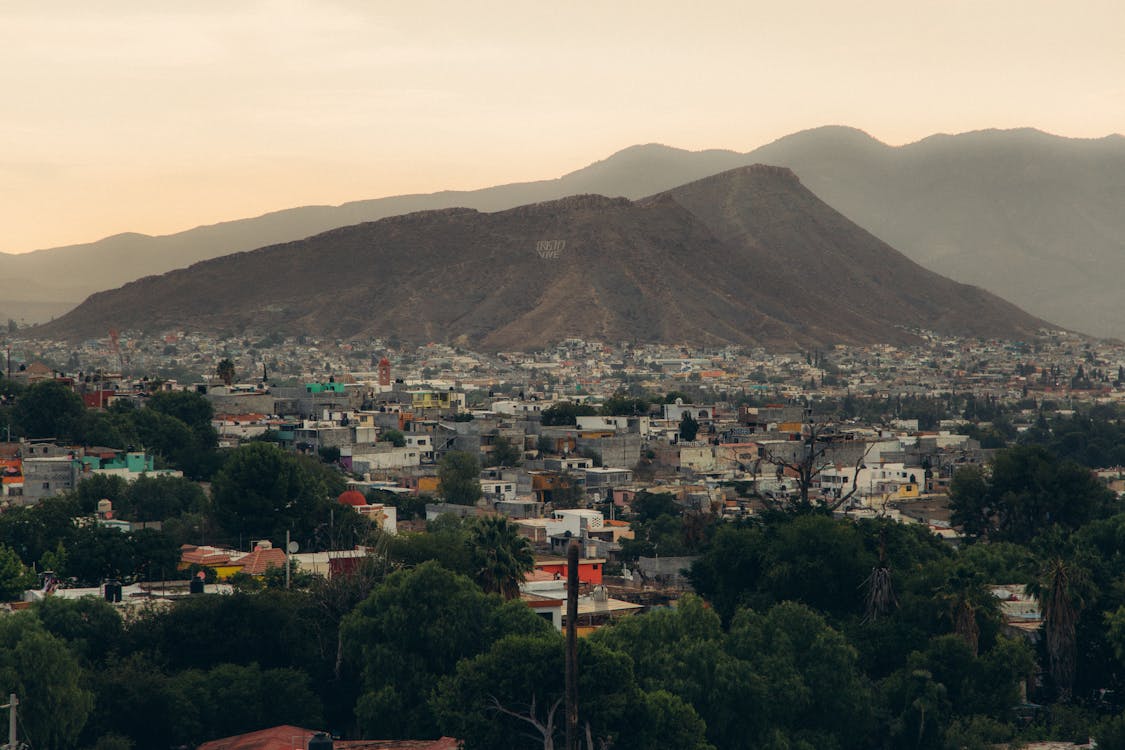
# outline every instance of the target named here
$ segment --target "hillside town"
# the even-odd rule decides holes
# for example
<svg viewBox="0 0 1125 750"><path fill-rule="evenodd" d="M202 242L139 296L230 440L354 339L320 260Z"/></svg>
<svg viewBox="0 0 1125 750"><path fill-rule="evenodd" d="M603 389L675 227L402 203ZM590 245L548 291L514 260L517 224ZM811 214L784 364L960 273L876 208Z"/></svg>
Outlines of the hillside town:
<svg viewBox="0 0 1125 750"><path fill-rule="evenodd" d="M780 459L795 461L811 430L830 429L834 446L809 482L814 495L856 487L848 506L855 512L888 512L887 504L944 492L957 463L988 459L987 414L948 408L954 402L1008 407L1007 427L1018 434L1044 415L1066 415L1079 406L1125 402L1125 347L1061 332L1032 344L925 336L915 348L884 345L781 354L733 347L703 351L680 346L608 344L569 339L549 351L481 353L438 344L409 349L374 340L367 349L353 342L248 337L217 340L178 332L151 340L112 336L75 345L20 339L14 331L7 340L7 378L21 386L54 380L81 396L85 409L102 412L124 404L142 408L153 393L189 391L209 402L220 449L233 449L248 441L267 439L289 451L331 457L352 490L419 494L441 500L436 469L448 452L469 453L481 465L482 510L538 519L564 489L575 507L609 502L620 509L635 491L657 489L700 507L731 513L754 511L730 489L736 481L747 495L794 492L797 479ZM60 445L44 438L6 444L5 500L19 506L74 488L84 476L154 476L182 473L155 465L143 448ZM838 411L859 400L887 404L877 420ZM646 403L645 395L671 395L662 403ZM850 454L863 453L858 471Z"/></svg>
<svg viewBox="0 0 1125 750"><path fill-rule="evenodd" d="M387 340L360 343L274 335L213 338L178 331L150 339L116 333L77 345L24 339L13 325L4 342L1 530L11 558L2 586L11 612L97 600L120 612L123 622L184 611L177 602L232 600L294 590L316 592L366 579L362 592L378 591L396 576L435 576L433 565L466 574L559 633L568 627L568 550L578 542L576 631L611 642L642 612L691 611L703 595L724 619L735 611L723 599L724 576L709 572L728 537L775 523L800 525L820 517L876 537L882 561L888 535L910 533L911 545L954 551L984 536L1026 541L990 511L978 519L965 506L965 476L995 477L994 462L1022 443L1049 441L1068 420L1103 419L1117 425L1125 394L1125 347L1059 331L1029 343L942 337L920 332L917 346L845 346L793 352L567 340L540 352L478 352L436 344L413 348ZM368 747L346 736L420 737L458 727L433 747L455 747L476 729L447 717L391 721L361 700L318 715L331 723L309 726L290 714L230 726L229 738L169 724L162 731L231 750L288 733L314 745L315 726L334 726L338 747ZM1047 613L1016 568L1000 566L980 580L993 626L1031 651L1039 647ZM1125 444L1112 441L1078 459L1092 492L1125 499ZM1042 721L1036 701L1059 688L1053 662L1014 677L1026 722ZM338 612L340 639L363 606ZM509 548L520 562L508 568L487 555ZM382 679L372 674L350 688L362 696ZM869 599L865 618L881 613Z"/></svg>

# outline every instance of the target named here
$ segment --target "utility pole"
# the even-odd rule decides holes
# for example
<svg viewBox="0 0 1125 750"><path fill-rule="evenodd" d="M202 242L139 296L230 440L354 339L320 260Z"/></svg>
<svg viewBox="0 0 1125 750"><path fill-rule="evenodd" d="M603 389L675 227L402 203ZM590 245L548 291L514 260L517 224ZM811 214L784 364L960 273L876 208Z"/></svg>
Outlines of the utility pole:
<svg viewBox="0 0 1125 750"><path fill-rule="evenodd" d="M19 750L20 747L17 736L17 708L19 701L15 693L11 693L9 697L9 703L0 707L9 709L9 723L8 742L4 750Z"/></svg>
<svg viewBox="0 0 1125 750"><path fill-rule="evenodd" d="M565 676L566 729L565 734L566 750L578 750L578 671L577 648L577 606L579 582L578 570L579 552L579 545L577 540L572 539L568 547L567 604L566 649Z"/></svg>
<svg viewBox="0 0 1125 750"><path fill-rule="evenodd" d="M290 532L288 529L286 535L285 564L285 587L288 591L290 587Z"/></svg>

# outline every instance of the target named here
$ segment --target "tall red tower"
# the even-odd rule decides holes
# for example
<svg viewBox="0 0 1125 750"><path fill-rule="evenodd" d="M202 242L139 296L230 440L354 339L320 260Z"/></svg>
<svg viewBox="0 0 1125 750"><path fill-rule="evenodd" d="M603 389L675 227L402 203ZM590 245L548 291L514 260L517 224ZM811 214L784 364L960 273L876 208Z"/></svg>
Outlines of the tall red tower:
<svg viewBox="0 0 1125 750"><path fill-rule="evenodd" d="M391 386L391 366L389 361L385 356L378 362L378 381L380 386Z"/></svg>

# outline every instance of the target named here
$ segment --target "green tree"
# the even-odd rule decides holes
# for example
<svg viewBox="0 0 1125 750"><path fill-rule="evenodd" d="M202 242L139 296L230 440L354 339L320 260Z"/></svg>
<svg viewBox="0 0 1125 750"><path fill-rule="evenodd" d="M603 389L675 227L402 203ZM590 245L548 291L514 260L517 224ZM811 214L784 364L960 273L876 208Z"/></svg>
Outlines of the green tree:
<svg viewBox="0 0 1125 750"><path fill-rule="evenodd" d="M212 504L216 519L229 534L247 539L266 538L279 542L285 538L285 532L291 529L300 540L310 536L316 527L318 507L343 490L341 479L333 478L315 465L270 443L256 442L235 449L215 478L212 487Z"/></svg>
<svg viewBox="0 0 1125 750"><path fill-rule="evenodd" d="M259 665L219 664L205 671L191 670L173 676L174 688L198 711L200 730L198 740L206 740L229 736L267 727L282 725L319 726L323 720L322 702L312 689L309 675L301 670L289 668L262 669ZM238 706L238 711L228 710L232 706Z"/></svg>
<svg viewBox="0 0 1125 750"><path fill-rule="evenodd" d="M228 358L223 358L218 364L216 368L216 376L223 381L225 385L230 386L234 380L236 375L235 368L233 361Z"/></svg>
<svg viewBox="0 0 1125 750"><path fill-rule="evenodd" d="M459 660L481 654L503 635L545 633L551 626L532 612L525 604L515 601L506 603L497 595L485 595L469 578L448 571L432 561L413 569L393 573L345 619L342 626L346 661L361 672L364 691L355 709L361 730L367 735L391 738L438 736L439 728L426 700L439 677L452 674Z"/></svg>
<svg viewBox="0 0 1125 750"><path fill-rule="evenodd" d="M7 602L18 600L23 591L34 585L35 577L22 562L18 554L9 547L0 544L0 602Z"/></svg>
<svg viewBox="0 0 1125 750"><path fill-rule="evenodd" d="M1125 712L1104 720L1096 728L1094 737L1100 750L1125 750Z"/></svg>
<svg viewBox="0 0 1125 750"><path fill-rule="evenodd" d="M554 509L563 509L585 507L587 499L584 487L577 476L569 471L563 471L557 477L549 494L549 501Z"/></svg>
<svg viewBox="0 0 1125 750"><path fill-rule="evenodd" d="M491 457L492 463L497 466L506 467L510 467L517 466L521 461L523 454L522 450L505 436L498 436L494 442Z"/></svg>
<svg viewBox="0 0 1125 750"><path fill-rule="evenodd" d="M685 411L679 424L679 435L681 440L687 442L691 442L695 440L699 430L700 426L698 422L689 412Z"/></svg>
<svg viewBox="0 0 1125 750"><path fill-rule="evenodd" d="M163 666L146 654L134 653L113 659L91 675L96 698L95 710L91 714L84 731L87 738L113 736L125 738L137 748L160 748L195 745L203 733L202 714L203 707L192 702L175 679L164 671ZM136 716L143 716L145 721L137 721Z"/></svg>
<svg viewBox="0 0 1125 750"><path fill-rule="evenodd" d="M394 564L406 568L413 568L432 560L446 569L470 577L474 575L474 562L469 540L469 533L461 524L454 527L432 528L424 533L400 533L387 540L387 556Z"/></svg>
<svg viewBox="0 0 1125 750"><path fill-rule="evenodd" d="M161 578L175 571L179 555L172 539L155 529L143 529L128 533L94 524L78 528L67 549L65 574L87 585L95 585L108 578L147 581Z"/></svg>
<svg viewBox="0 0 1125 750"><path fill-rule="evenodd" d="M6 402L14 397L18 396L25 391L25 387L16 381L0 375L0 403Z"/></svg>
<svg viewBox="0 0 1125 750"><path fill-rule="evenodd" d="M45 438L52 437L61 440L68 440L73 436L85 411L82 399L67 386L57 381L47 380L31 385L19 398L13 410L13 417L23 434L30 438Z"/></svg>
<svg viewBox="0 0 1125 750"><path fill-rule="evenodd" d="M724 619L732 617L738 606L748 606L761 610L787 600L800 602L835 617L859 616L863 611L863 583L878 559L866 536L871 533L850 522L819 515L804 515L776 521L763 527L742 528L720 527L709 548L692 566L691 577L695 590L711 602ZM892 566L900 567L892 556Z"/></svg>
<svg viewBox="0 0 1125 750"><path fill-rule="evenodd" d="M592 416L598 412L592 407L586 404L577 404L567 401L561 401L541 411L541 425L546 426L562 426L575 425L577 416Z"/></svg>
<svg viewBox="0 0 1125 750"><path fill-rule="evenodd" d="M802 605L785 601L763 614L743 609L735 616L730 629L728 651L746 663L766 681L768 698L760 708L765 711L771 724L782 731L792 742L804 742L813 747L862 747L871 722L869 687L858 668L857 653L840 633L829 626L821 615Z"/></svg>
<svg viewBox="0 0 1125 750"><path fill-rule="evenodd" d="M461 451L449 451L440 461L438 471L441 495L446 502L463 505L473 505L481 498L482 492L480 482L480 463L474 454Z"/></svg>
<svg viewBox="0 0 1125 750"><path fill-rule="evenodd" d="M889 747L913 748L917 750L935 750L941 747L944 737L943 728L950 723L952 711L945 686L935 680L932 674L924 669L898 671L880 684L877 702L880 708L879 722L882 745Z"/></svg>
<svg viewBox="0 0 1125 750"><path fill-rule="evenodd" d="M404 433L396 429L389 429L382 432L379 436L379 442L388 442L397 447L404 447L406 444L406 439Z"/></svg>
<svg viewBox="0 0 1125 750"><path fill-rule="evenodd" d="M82 512L87 513L95 513L99 500L108 499L114 504L114 510L118 509L121 498L125 496L129 489L129 483L120 476L93 474L79 482L76 488L76 493Z"/></svg>
<svg viewBox="0 0 1125 750"><path fill-rule="evenodd" d="M534 557L529 540L520 534L515 524L502 515L477 519L470 528L469 537L477 582L486 593L500 593L507 601L519 597L519 585L534 568Z"/></svg>
<svg viewBox="0 0 1125 750"><path fill-rule="evenodd" d="M158 412L178 419L188 425L194 432L212 427L212 421L214 414L212 404L204 395L191 391L181 390L179 391L160 391L151 395L145 402L145 406Z"/></svg>
<svg viewBox="0 0 1125 750"><path fill-rule="evenodd" d="M133 750L134 746L133 741L126 736L114 733L111 733L100 736L93 746L92 750Z"/></svg>
<svg viewBox="0 0 1125 750"><path fill-rule="evenodd" d="M509 636L497 642L485 653L459 662L455 674L443 679L430 702L443 732L465 739L466 750L505 747L528 747L528 739L542 748L553 748L561 741L565 722L563 705L564 639L553 632L528 636ZM704 725L691 706L666 691L642 691L635 680L628 657L589 640L579 641L579 731L599 746L625 749L663 747L703 750L710 748L704 737Z"/></svg>
<svg viewBox="0 0 1125 750"><path fill-rule="evenodd" d="M118 517L137 522L161 521L187 513L199 513L207 510L208 504L206 496L198 484L184 478L169 476L141 476L128 485L124 494L115 505Z"/></svg>
<svg viewBox="0 0 1125 750"><path fill-rule="evenodd" d="M986 586L989 580L964 560L960 560L946 568L941 585L937 588L935 598L940 607L943 621L947 622L953 634L961 638L975 656L980 649L982 627L998 628L1000 621L999 603Z"/></svg>
<svg viewBox="0 0 1125 750"><path fill-rule="evenodd" d="M617 393L602 404L601 413L607 416L621 416L648 415L651 408L651 402L645 398L635 398L623 393Z"/></svg>
<svg viewBox="0 0 1125 750"><path fill-rule="evenodd" d="M681 599L674 609L660 609L620 620L612 626L597 630L589 639L612 650L630 655L639 687L649 694L663 690L668 690L689 706L694 706L706 724L706 737L715 747L732 748L749 746L766 733L770 723L766 712L757 708L768 699L768 685L752 667L729 652L726 634L716 613L697 597L689 595Z"/></svg>
<svg viewBox="0 0 1125 750"><path fill-rule="evenodd" d="M124 623L118 611L112 604L95 597L84 597L77 599L67 599L51 595L39 601L34 606L33 611L45 630L52 635L65 641L72 651L88 665L101 665L109 658L112 652L119 648L124 636Z"/></svg>
<svg viewBox="0 0 1125 750"><path fill-rule="evenodd" d="M645 522L653 520L661 516L667 515L679 517L682 513L684 508L676 503L674 495L667 492L650 492L643 490L635 495L630 505L632 513L632 520L638 522Z"/></svg>
<svg viewBox="0 0 1125 750"><path fill-rule="evenodd" d="M397 508L397 520L402 521L425 518L425 504L434 502L433 498L427 495L418 495L377 490L370 490L365 494L369 503L388 505Z"/></svg>
<svg viewBox="0 0 1125 750"><path fill-rule="evenodd" d="M1072 697L1076 671L1077 629L1079 617L1085 605L1084 596L1087 580L1086 572L1077 565L1058 554L1048 559L1042 568L1038 579L1027 587L1039 600L1043 616L1044 639L1049 661L1048 669L1061 702L1068 702Z"/></svg>
<svg viewBox="0 0 1125 750"><path fill-rule="evenodd" d="M61 545L69 545L77 530L73 519L82 512L76 499L71 493L45 498L34 506L9 509L0 515L0 536L21 558L28 565L38 562L46 553L54 553Z"/></svg>
<svg viewBox="0 0 1125 750"><path fill-rule="evenodd" d="M4 695L15 693L20 699L20 718L26 735L34 739L35 747L47 750L69 750L75 747L80 733L93 706L93 696L85 686L86 675L64 641L47 633L32 613L21 613L0 618L0 690Z"/></svg>
<svg viewBox="0 0 1125 750"><path fill-rule="evenodd" d="M958 472L951 486L950 497L952 520L972 536L1025 543L1052 526L1071 531L1093 520L1107 517L1120 509L1121 504L1088 470L1071 461L1059 461L1040 446L1018 446L996 454L988 474L975 466Z"/></svg>
<svg viewBox="0 0 1125 750"><path fill-rule="evenodd" d="M140 444L132 418L132 414L119 411L112 408L104 411L88 410L83 414L76 427L72 436L75 442L88 446L102 446L123 449L130 445Z"/></svg>
<svg viewBox="0 0 1125 750"><path fill-rule="evenodd" d="M183 450L193 445L194 435L190 427L179 419L151 409L138 409L130 417L140 446L166 459L173 460Z"/></svg>
<svg viewBox="0 0 1125 750"><path fill-rule="evenodd" d="M239 594L217 597L193 597L180 601L171 609L148 611L129 623L124 651L150 653L169 670L206 669L225 663L246 665L257 664L264 669L297 668L310 674L315 681L331 676L331 660L324 661L324 653L334 654L334 641L325 653L317 639L318 602L307 592L267 590L253 595ZM224 632L225 638L214 638L216 632ZM263 629L262 622L271 624Z"/></svg>

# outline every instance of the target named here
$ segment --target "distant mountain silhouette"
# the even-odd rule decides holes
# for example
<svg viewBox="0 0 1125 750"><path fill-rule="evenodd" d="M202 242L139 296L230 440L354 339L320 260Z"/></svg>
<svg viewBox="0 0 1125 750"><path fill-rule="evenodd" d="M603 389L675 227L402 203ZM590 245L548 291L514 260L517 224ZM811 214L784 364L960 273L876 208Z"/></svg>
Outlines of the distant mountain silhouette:
<svg viewBox="0 0 1125 750"><path fill-rule="evenodd" d="M1125 296L1119 280L1125 276L1125 138L1116 135L1094 140L1066 139L1033 130L983 131L954 135L936 135L903 147L890 147L850 128L822 128L789 136L752 153L755 159L790 166L808 187L829 204L927 268L960 281L978 285L1039 316L1066 327L1096 335L1125 338Z"/></svg>
<svg viewBox="0 0 1125 750"><path fill-rule="evenodd" d="M809 189L846 216L931 270L989 290L1044 318L1083 332L1125 338L1125 312L1119 280L1125 270L1125 138L1114 136L1096 140L1066 139L1031 130L990 131L934 136L903 147L890 147L853 128L824 127L791 135L747 154L725 151L689 152L658 145L634 146L559 179L500 186L473 191L401 196L345 204L297 208L160 237L122 234L98 242L19 255L0 255L0 273L13 293L0 315L21 300L74 304L92 292L224 254L306 237L333 228L415 211L461 206L489 212L584 193L638 198L732 168L758 162L790 166Z"/></svg>
<svg viewBox="0 0 1125 750"><path fill-rule="evenodd" d="M728 151L689 152L663 146L651 145L628 148L603 161L557 179L492 187L473 191L452 191L364 200L336 206L308 206L277 211L253 218L224 222L159 237L127 232L94 242L16 254L0 253L0 274L11 294L0 302L0 315L39 322L69 310L90 294L215 257L308 237L331 229L418 211L462 207L492 211L579 194L594 193L636 198L738 165L743 157Z"/></svg>
<svg viewBox="0 0 1125 750"><path fill-rule="evenodd" d="M905 328L924 328L950 334L1029 339L1045 324L990 294L943 278L918 266L820 201L786 168L755 166L736 169L637 201L586 194L487 214L462 208L417 213L337 229L303 240L218 258L92 296L75 311L37 330L42 335L77 338L99 335L110 328L156 332L172 328L221 332L250 329L347 337L393 336L411 342L447 341L484 349L533 349L572 336L595 339L783 346L916 340Z"/></svg>

